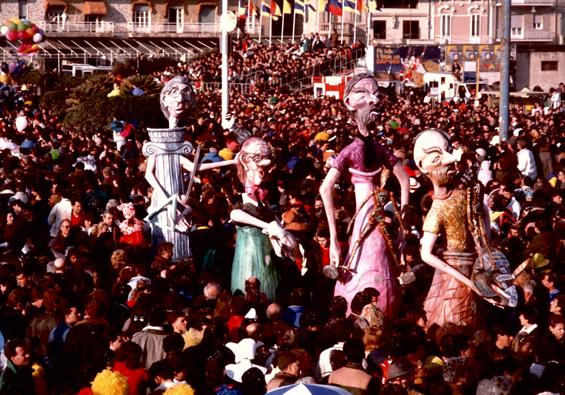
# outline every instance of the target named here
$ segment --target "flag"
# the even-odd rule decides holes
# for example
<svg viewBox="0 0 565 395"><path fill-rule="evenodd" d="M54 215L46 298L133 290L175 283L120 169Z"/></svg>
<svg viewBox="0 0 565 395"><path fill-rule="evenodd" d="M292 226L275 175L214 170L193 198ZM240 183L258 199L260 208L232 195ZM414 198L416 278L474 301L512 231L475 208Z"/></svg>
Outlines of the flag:
<svg viewBox="0 0 565 395"><path fill-rule="evenodd" d="M305 5L304 0L295 0L294 5L294 13L297 15L304 15L305 13Z"/></svg>
<svg viewBox="0 0 565 395"><path fill-rule="evenodd" d="M329 0L318 0L318 8L319 12L322 12L327 11L328 1Z"/></svg>
<svg viewBox="0 0 565 395"><path fill-rule="evenodd" d="M282 14L280 7L276 2L275 0L271 0L270 5L271 16L281 16Z"/></svg>
<svg viewBox="0 0 565 395"><path fill-rule="evenodd" d="M357 0L357 5L356 10L363 13L367 11L367 6L366 8L364 0Z"/></svg>
<svg viewBox="0 0 565 395"><path fill-rule="evenodd" d="M292 8L290 2L287 0L283 0L283 6L282 13L285 14L291 14L292 12Z"/></svg>
<svg viewBox="0 0 565 395"><path fill-rule="evenodd" d="M261 16L267 16L272 17L273 20L278 20L278 16L273 14L270 5L264 1L263 1L261 5ZM279 16L280 14L280 7L276 6L278 7Z"/></svg>
<svg viewBox="0 0 565 395"><path fill-rule="evenodd" d="M378 12L382 11L381 7L379 7L377 1L375 0L368 0L368 8L371 13Z"/></svg>
<svg viewBox="0 0 565 395"><path fill-rule="evenodd" d="M327 8L330 13L337 16L342 16L343 11L342 7L342 3L341 0L329 0L328 6Z"/></svg>
<svg viewBox="0 0 565 395"><path fill-rule="evenodd" d="M269 15L271 14L270 5L266 3L263 1L261 4L261 15Z"/></svg>
<svg viewBox="0 0 565 395"><path fill-rule="evenodd" d="M258 15L257 8L253 2L251 1L250 0L249 5L248 16L256 16Z"/></svg>
<svg viewBox="0 0 565 395"><path fill-rule="evenodd" d="M356 0L343 0L343 8L348 11L356 13L360 13L359 12L357 9L357 4Z"/></svg>
<svg viewBox="0 0 565 395"><path fill-rule="evenodd" d="M316 12L316 8L314 7L310 1L309 1L307 5L307 9L308 7L312 12Z"/></svg>

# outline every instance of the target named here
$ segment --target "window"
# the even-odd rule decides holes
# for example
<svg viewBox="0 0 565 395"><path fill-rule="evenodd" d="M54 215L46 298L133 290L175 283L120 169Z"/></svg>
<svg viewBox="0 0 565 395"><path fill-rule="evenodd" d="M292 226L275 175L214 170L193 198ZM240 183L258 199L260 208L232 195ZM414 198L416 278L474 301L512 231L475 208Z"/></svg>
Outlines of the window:
<svg viewBox="0 0 565 395"><path fill-rule="evenodd" d="M516 37L522 37L523 35L523 17L520 15L512 15L511 18L511 36Z"/></svg>
<svg viewBox="0 0 565 395"><path fill-rule="evenodd" d="M536 30L543 30L543 15L534 14L533 17L533 28Z"/></svg>
<svg viewBox="0 0 565 395"><path fill-rule="evenodd" d="M53 24L59 30L64 29L67 16L64 11L64 7L52 6L47 9L46 16L46 22Z"/></svg>
<svg viewBox="0 0 565 395"><path fill-rule="evenodd" d="M28 11L28 5L27 0L20 0L18 1L19 19L23 19L27 18L28 14L27 9Z"/></svg>
<svg viewBox="0 0 565 395"><path fill-rule="evenodd" d="M403 21L403 39L419 39L420 37L419 25L419 21Z"/></svg>
<svg viewBox="0 0 565 395"><path fill-rule="evenodd" d="M440 26L441 32L441 36L444 37L450 37L451 35L451 15L441 15L441 28Z"/></svg>
<svg viewBox="0 0 565 395"><path fill-rule="evenodd" d="M96 23L100 22L100 15L90 14L86 15L84 17L85 22L94 23Z"/></svg>
<svg viewBox="0 0 565 395"><path fill-rule="evenodd" d="M133 21L136 26L142 28L148 28L150 25L150 9L149 5L145 4L138 4L134 6L133 17Z"/></svg>
<svg viewBox="0 0 565 395"><path fill-rule="evenodd" d="M541 71L558 71L558 61L542 61L541 64Z"/></svg>
<svg viewBox="0 0 565 395"><path fill-rule="evenodd" d="M471 15L471 37L479 37L480 35L480 15Z"/></svg>
<svg viewBox="0 0 565 395"><path fill-rule="evenodd" d="M373 21L373 26L374 38L377 39L386 39L386 21L384 20L377 20Z"/></svg>
<svg viewBox="0 0 565 395"><path fill-rule="evenodd" d="M216 6L210 5L203 5L200 7L199 18L199 23L209 23L214 24L215 22Z"/></svg>

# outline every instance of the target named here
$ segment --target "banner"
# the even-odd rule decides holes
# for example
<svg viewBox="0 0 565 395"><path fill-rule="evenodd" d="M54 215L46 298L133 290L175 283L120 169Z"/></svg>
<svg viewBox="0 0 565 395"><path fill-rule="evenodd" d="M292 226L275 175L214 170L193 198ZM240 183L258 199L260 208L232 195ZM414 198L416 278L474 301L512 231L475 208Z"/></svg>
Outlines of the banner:
<svg viewBox="0 0 565 395"><path fill-rule="evenodd" d="M375 63L374 72L383 72L395 74L399 74L404 73L407 68L416 68L425 61L431 61L438 62L442 59L440 46L375 46L374 51Z"/></svg>
<svg viewBox="0 0 565 395"><path fill-rule="evenodd" d="M501 64L501 45L497 44L491 44L455 45L445 45L445 61L447 65L451 66L456 59L460 66L469 61L475 62L479 59L479 68L480 72L499 72Z"/></svg>

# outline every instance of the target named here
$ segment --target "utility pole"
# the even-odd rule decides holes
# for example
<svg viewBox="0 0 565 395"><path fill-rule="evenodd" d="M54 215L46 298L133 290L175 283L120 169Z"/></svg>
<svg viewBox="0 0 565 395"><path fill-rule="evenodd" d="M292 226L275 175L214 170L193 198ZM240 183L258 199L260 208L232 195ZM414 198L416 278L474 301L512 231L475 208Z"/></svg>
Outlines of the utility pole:
<svg viewBox="0 0 565 395"><path fill-rule="evenodd" d="M221 35L221 56L222 60L221 69L221 98L222 110L221 108L222 125L225 127L227 119L229 100L228 66L228 36L229 32L226 26L222 26ZM228 14L228 0L222 0L222 15L227 16Z"/></svg>
<svg viewBox="0 0 565 395"><path fill-rule="evenodd" d="M501 51L500 92L499 117L499 136L501 141L508 141L509 117L509 110L510 66L510 41L511 19L511 0L503 0L503 31Z"/></svg>

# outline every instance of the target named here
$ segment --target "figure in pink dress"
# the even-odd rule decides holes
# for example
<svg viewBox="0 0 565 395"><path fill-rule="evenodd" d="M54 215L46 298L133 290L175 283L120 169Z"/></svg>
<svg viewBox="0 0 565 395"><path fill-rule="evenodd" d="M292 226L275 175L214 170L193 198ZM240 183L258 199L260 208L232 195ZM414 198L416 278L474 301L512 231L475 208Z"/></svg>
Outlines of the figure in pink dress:
<svg viewBox="0 0 565 395"><path fill-rule="evenodd" d="M378 85L371 74L360 74L353 77L346 86L344 103L351 112L352 119L357 123L358 134L352 143L343 149L333 163L320 189L326 212L330 234L330 260L331 266L327 266L326 275L337 278L334 294L342 296L350 303L356 293L370 287L376 288L380 292L378 306L388 318L396 316L397 299L396 270L390 244L390 240L379 225L379 193L375 193L379 188L386 169L392 170L401 185L401 207L406 206L409 198L409 179L403 168L402 163L387 149L373 140L370 136L369 126L376 120ZM333 195L334 187L341 175L349 173L355 189L356 211L345 268L340 268L341 251L338 240Z"/></svg>

